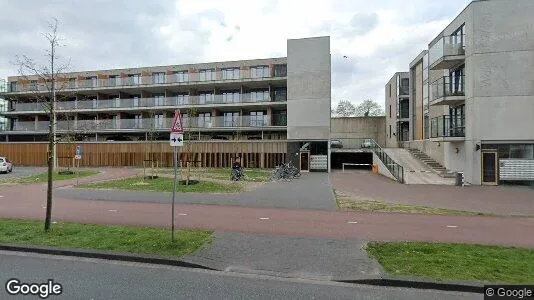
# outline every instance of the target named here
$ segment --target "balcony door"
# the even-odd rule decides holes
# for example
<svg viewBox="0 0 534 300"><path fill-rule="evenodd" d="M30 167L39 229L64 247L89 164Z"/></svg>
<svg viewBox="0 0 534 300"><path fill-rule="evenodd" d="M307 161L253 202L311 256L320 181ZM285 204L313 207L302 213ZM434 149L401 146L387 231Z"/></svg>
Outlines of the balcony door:
<svg viewBox="0 0 534 300"><path fill-rule="evenodd" d="M498 154L497 150L486 150L482 152L482 185L498 185Z"/></svg>

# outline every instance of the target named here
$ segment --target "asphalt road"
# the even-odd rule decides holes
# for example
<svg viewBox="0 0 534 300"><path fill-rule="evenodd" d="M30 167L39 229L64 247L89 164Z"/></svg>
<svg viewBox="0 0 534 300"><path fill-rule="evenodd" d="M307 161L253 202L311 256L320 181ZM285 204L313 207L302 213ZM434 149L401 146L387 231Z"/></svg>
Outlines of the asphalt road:
<svg viewBox="0 0 534 300"><path fill-rule="evenodd" d="M41 167L22 167L14 166L13 168L13 172L4 174L5 173L0 173L0 182L7 179L14 178L22 177L26 177L41 173L46 171L46 169Z"/></svg>
<svg viewBox="0 0 534 300"><path fill-rule="evenodd" d="M51 279L62 285L63 293L59 296L53 296L48 299L481 299L481 295L473 294L399 288L392 288L346 284L323 281L317 281L297 279L288 279L256 275L250 275L189 269L133 263L115 262L100 260L72 258L10 252L0 252L0 299L11 298L6 289L6 282L13 277L25 283L41 283Z"/></svg>

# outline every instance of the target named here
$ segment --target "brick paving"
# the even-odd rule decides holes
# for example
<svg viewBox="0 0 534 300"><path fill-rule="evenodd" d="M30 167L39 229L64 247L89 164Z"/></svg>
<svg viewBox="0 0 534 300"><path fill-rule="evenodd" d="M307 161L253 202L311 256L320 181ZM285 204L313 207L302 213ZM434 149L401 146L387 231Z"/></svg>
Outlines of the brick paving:
<svg viewBox="0 0 534 300"><path fill-rule="evenodd" d="M534 216L534 188L523 186L468 186L462 187L443 185L403 185L382 176L365 171L337 172L331 173L330 180L335 189L356 199L381 201L392 203L399 203L428 206L433 207L505 215Z"/></svg>

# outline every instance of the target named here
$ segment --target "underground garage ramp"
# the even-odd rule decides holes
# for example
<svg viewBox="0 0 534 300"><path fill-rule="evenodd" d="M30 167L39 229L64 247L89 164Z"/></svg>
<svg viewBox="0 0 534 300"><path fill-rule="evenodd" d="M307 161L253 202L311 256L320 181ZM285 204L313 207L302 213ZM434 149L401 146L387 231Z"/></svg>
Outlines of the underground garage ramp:
<svg viewBox="0 0 534 300"><path fill-rule="evenodd" d="M331 152L331 169L337 169L342 170L342 163L361 164L366 164L366 166L356 166L346 165L345 168L346 170L355 169L364 169L371 170L373 162L373 152Z"/></svg>

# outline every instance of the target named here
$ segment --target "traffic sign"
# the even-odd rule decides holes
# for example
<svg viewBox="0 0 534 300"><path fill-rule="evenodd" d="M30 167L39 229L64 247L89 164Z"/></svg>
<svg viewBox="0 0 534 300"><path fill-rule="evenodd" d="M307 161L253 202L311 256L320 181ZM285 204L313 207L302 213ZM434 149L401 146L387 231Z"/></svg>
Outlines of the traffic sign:
<svg viewBox="0 0 534 300"><path fill-rule="evenodd" d="M184 132L182 124L182 119L180 111L179 110L175 112L175 116L174 116L170 130L173 133L179 133L183 134Z"/></svg>
<svg viewBox="0 0 534 300"><path fill-rule="evenodd" d="M171 132L170 137L170 146L173 147L179 147L183 146L183 133L181 133Z"/></svg>

